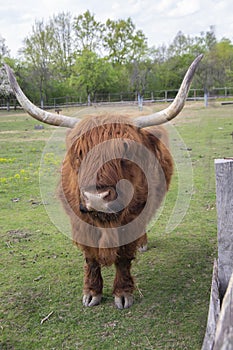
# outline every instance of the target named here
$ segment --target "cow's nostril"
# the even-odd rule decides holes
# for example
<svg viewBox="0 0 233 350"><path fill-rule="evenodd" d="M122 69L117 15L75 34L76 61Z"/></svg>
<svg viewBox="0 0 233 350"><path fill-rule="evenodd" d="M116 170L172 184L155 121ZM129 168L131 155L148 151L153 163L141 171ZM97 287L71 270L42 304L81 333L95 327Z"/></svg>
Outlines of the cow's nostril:
<svg viewBox="0 0 233 350"><path fill-rule="evenodd" d="M88 211L86 207L81 203L80 204L80 211L83 213L87 213Z"/></svg>

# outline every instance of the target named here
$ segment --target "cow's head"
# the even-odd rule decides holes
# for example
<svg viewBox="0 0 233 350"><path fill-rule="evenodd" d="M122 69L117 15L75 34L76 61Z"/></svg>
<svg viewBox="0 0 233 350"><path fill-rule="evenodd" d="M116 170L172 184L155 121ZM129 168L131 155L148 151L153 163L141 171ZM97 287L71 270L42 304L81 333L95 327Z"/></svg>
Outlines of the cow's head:
<svg viewBox="0 0 233 350"><path fill-rule="evenodd" d="M168 182L164 175L167 174L167 169L163 169L159 164L158 158L168 158L168 151L161 137L164 133L157 131L156 135L152 135L145 130L139 128L132 124L131 119L124 116L105 115L103 115L86 118L81 122L69 133L67 143L68 148L63 165L63 187L71 187L70 183L67 179L69 175L77 180L74 185L73 193L78 193L80 210L83 217L88 216L96 218L102 221L113 221L122 216L122 210L130 207L131 211L138 213L142 210L145 204L149 190L148 186L153 180L153 187L156 188L156 180L161 194L165 192L168 186ZM164 149L161 156L158 152Z"/></svg>

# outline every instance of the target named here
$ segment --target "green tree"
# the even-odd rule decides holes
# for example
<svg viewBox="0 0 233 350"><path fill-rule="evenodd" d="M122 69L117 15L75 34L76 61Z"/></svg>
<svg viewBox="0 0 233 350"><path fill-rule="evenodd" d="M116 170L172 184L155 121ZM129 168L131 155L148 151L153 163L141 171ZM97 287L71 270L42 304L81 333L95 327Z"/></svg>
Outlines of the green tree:
<svg viewBox="0 0 233 350"><path fill-rule="evenodd" d="M2 59L6 57L9 57L10 56L10 52L7 46L6 45L6 41L0 34L0 63Z"/></svg>
<svg viewBox="0 0 233 350"><path fill-rule="evenodd" d="M143 100L146 88L148 84L148 79L151 69L152 69L151 62L149 59L143 59L145 60L137 61L135 60L131 65L131 85L138 98L139 109L140 108L142 108Z"/></svg>
<svg viewBox="0 0 233 350"><path fill-rule="evenodd" d="M22 52L28 65L31 69L33 73L31 77L35 84L39 88L40 96L41 106L43 109L44 100L44 96L47 101L48 97L48 91L50 87L50 81L52 73L51 68L54 56L53 57L54 39L54 29L51 24L47 24L42 20L40 21L36 21L32 28L32 34L27 37L24 41L24 47L22 50Z"/></svg>
<svg viewBox="0 0 233 350"><path fill-rule="evenodd" d="M53 33L53 48L51 53L53 57L52 58L53 62L57 69L57 75L61 77L61 78L65 78L69 77L74 53L73 49L72 34L72 18L70 13L66 13L62 12L50 19L50 26Z"/></svg>
<svg viewBox="0 0 233 350"><path fill-rule="evenodd" d="M7 110L9 111L10 107L10 103L9 105L10 100L10 96L14 94L13 93L11 87L10 87L6 72L4 68L5 67L0 67L0 96L4 97L6 99L7 105Z"/></svg>
<svg viewBox="0 0 233 350"><path fill-rule="evenodd" d="M133 60L137 60L144 56L148 47L147 44L147 40L144 34L141 30L136 30L135 26L130 17L126 20L121 19L116 21L108 19L106 22L106 29L104 39L104 46L107 53L108 58L114 63L124 64L128 62L132 62Z"/></svg>
<svg viewBox="0 0 233 350"><path fill-rule="evenodd" d="M229 39L227 39L223 38L218 44L217 42L213 50L213 51L218 68L218 72L219 72L218 76L219 82L220 84L225 85L231 86L233 83L233 45Z"/></svg>
<svg viewBox="0 0 233 350"><path fill-rule="evenodd" d="M210 91L215 87L221 87L233 84L233 73L232 75L233 67L233 46L229 39L223 39L214 45L209 52L206 53L205 58L201 67L200 72L203 80L205 84L205 88Z"/></svg>
<svg viewBox="0 0 233 350"><path fill-rule="evenodd" d="M74 34L76 39L75 42L75 47L78 51L80 53L85 50L96 52L101 51L102 45L102 38L104 27L104 25L96 20L93 14L92 15L88 9L85 13L75 17L73 26L74 30Z"/></svg>
<svg viewBox="0 0 233 350"><path fill-rule="evenodd" d="M99 57L96 53L88 50L84 50L80 56L79 55L77 59L73 68L73 73L71 77L71 82L72 86L79 90L81 89L85 91L89 106L91 103L91 101L95 101L96 94L101 92L108 91L114 82L115 78L114 71L111 64L104 59Z"/></svg>
<svg viewBox="0 0 233 350"><path fill-rule="evenodd" d="M12 94L12 90L9 83L6 72L3 66L1 66L2 62L4 61L7 63L12 60L9 58L10 54L8 47L6 45L6 41L0 34L0 96L3 96L7 101L7 110L9 110L9 103L10 97Z"/></svg>
<svg viewBox="0 0 233 350"><path fill-rule="evenodd" d="M215 28L212 24L212 27L211 25L209 31L206 32L205 37L205 42L207 50L209 51L214 48L215 44L216 46L217 41L215 33Z"/></svg>
<svg viewBox="0 0 233 350"><path fill-rule="evenodd" d="M183 55L187 53L189 49L190 45L190 38L186 36L180 31L179 31L175 37L171 45L169 46L168 51L168 56L171 57Z"/></svg>
<svg viewBox="0 0 233 350"><path fill-rule="evenodd" d="M164 46L148 48L146 37L141 30L137 30L131 18L115 20L108 19L105 24L96 20L94 15L88 10L82 14L77 16L72 20L70 13L61 13L52 17L48 22L36 21L32 29L32 33L25 38L21 56L22 60L15 67L19 77L24 77L22 85L28 95L35 101L40 100L43 107L43 101L53 97L58 97L71 94L73 85L80 91L84 91L89 101L94 101L97 93L121 93L134 91L141 97L146 89L157 90L178 89L187 68L193 59L200 53L204 53L205 58L202 62L194 79L193 86L209 89L233 83L232 42L228 39L224 39L218 42L215 36L214 25L206 32L194 37L187 36L180 31L169 46ZM0 57L9 53L4 40L0 38Z"/></svg>

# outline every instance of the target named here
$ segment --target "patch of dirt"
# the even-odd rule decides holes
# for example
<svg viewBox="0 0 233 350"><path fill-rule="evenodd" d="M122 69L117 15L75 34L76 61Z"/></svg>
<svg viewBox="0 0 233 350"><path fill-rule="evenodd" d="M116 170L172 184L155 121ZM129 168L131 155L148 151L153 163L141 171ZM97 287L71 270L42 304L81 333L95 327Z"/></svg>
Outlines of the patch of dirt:
<svg viewBox="0 0 233 350"><path fill-rule="evenodd" d="M27 232L20 230L9 230L11 231L7 231L7 237L9 238L10 242L12 242L17 243L23 240L28 240L26 241L30 240L31 234Z"/></svg>
<svg viewBox="0 0 233 350"><path fill-rule="evenodd" d="M0 342L0 350L14 350L15 348L15 347L13 344L12 345L10 340L6 340L8 341Z"/></svg>

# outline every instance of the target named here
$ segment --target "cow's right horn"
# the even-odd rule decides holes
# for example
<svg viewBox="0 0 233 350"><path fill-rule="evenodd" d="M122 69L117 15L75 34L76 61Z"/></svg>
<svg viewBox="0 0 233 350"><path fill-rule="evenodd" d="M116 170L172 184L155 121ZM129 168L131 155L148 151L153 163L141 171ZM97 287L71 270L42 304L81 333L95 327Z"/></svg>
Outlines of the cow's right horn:
<svg viewBox="0 0 233 350"><path fill-rule="evenodd" d="M165 109L156 113L146 116L141 116L134 119L134 122L138 127L143 128L155 125L163 124L171 120L177 116L181 111L184 106L194 74L203 56L202 54L197 56L190 66L185 76L178 92L173 102Z"/></svg>
<svg viewBox="0 0 233 350"><path fill-rule="evenodd" d="M25 110L28 113L34 118L42 122L53 125L58 126L73 128L80 120L78 119L54 113L51 113L41 109L36 106L31 102L29 100L25 95L18 84L13 72L11 68L6 64L4 64L8 77L10 85L12 89L15 94L17 99L20 104Z"/></svg>

